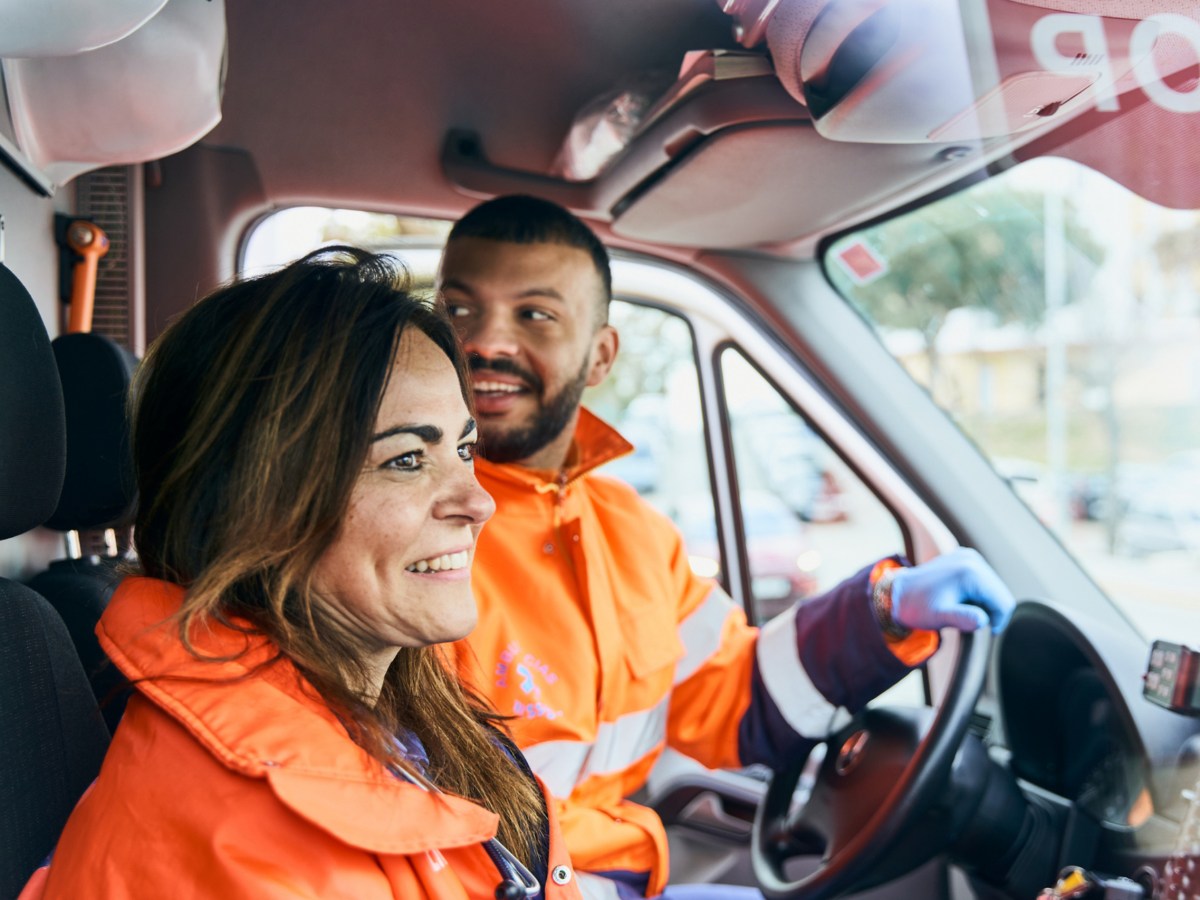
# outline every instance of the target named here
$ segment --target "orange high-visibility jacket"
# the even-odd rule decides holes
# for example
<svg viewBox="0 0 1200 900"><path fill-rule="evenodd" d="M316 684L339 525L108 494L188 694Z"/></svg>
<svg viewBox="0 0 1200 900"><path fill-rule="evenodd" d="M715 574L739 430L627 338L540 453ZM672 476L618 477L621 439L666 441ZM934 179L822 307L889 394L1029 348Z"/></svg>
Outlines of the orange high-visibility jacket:
<svg viewBox="0 0 1200 900"><path fill-rule="evenodd" d="M38 871L21 898L289 898L343 898L357 900L492 898L501 877L481 843L496 834L497 816L463 799L430 793L394 776L350 739L344 727L289 663L281 662L247 675L251 666L273 655L270 644L216 624L194 632L202 653L228 657L248 648L250 652L231 662L200 661L183 649L173 615L179 608L184 590L163 581L127 579L115 594L97 630L107 655L137 686L98 777L72 813L49 866ZM580 895L563 843L551 821L547 898L570 900Z"/></svg>
<svg viewBox="0 0 1200 900"><path fill-rule="evenodd" d="M714 768L761 762L772 766L804 752L909 670L886 643L870 609L869 567L830 592L775 618L760 634L714 582L693 575L678 530L625 484L591 471L633 448L611 428L582 409L567 470L557 474L477 461L477 478L496 500L497 510L477 544L472 582L480 614L477 629L457 646L461 670L510 721L512 735L555 798L571 856L579 869L617 877L655 896L668 878L665 829L654 812L624 799L639 788L666 745Z"/></svg>

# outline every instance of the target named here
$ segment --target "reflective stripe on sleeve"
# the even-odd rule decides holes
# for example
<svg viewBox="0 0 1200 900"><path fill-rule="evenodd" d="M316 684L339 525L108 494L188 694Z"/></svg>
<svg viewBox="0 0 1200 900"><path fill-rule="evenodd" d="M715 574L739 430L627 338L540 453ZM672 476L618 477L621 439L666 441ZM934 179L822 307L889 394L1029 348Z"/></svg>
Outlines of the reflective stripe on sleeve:
<svg viewBox="0 0 1200 900"><path fill-rule="evenodd" d="M576 871L578 885L584 900L621 900L616 883L610 879L588 873Z"/></svg>
<svg viewBox="0 0 1200 900"><path fill-rule="evenodd" d="M720 648L723 626L730 613L737 607L719 586L714 586L704 601L681 622L678 628L678 636L685 649L685 655L677 664L674 682L678 684L690 677Z"/></svg>
<svg viewBox="0 0 1200 900"><path fill-rule="evenodd" d="M793 606L787 612L781 613L761 628L756 648L757 664L768 694L790 727L802 736L820 740L850 719L848 712L835 706L826 699L815 686L805 669L798 653L795 622L797 607Z"/></svg>
<svg viewBox="0 0 1200 900"><path fill-rule="evenodd" d="M601 723L594 743L571 741L554 741L537 744L525 749L524 753L532 769L545 783L554 797L567 798L576 785L589 777L623 772L665 743L669 696L654 707L625 715L612 722Z"/></svg>

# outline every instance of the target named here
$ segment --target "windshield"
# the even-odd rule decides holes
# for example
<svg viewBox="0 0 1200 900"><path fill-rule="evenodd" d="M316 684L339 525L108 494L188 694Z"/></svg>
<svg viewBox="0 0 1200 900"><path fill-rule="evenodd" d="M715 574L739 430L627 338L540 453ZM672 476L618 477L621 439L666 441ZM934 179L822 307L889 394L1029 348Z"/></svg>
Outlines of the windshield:
<svg viewBox="0 0 1200 900"><path fill-rule="evenodd" d="M823 261L834 286L871 321L886 346L989 458L997 471L1126 614L1147 633L1173 633L1194 625L1195 578L1200 559L1200 257L1198 212L1156 206L1088 168L1065 159L1037 159L900 217L844 236L829 247Z"/></svg>

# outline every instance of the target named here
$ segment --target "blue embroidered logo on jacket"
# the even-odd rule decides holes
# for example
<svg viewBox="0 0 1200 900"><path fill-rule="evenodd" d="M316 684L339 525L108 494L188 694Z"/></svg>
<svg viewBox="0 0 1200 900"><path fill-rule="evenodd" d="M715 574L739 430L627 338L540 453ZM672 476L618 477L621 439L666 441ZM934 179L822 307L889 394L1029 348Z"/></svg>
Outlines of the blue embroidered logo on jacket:
<svg viewBox="0 0 1200 900"><path fill-rule="evenodd" d="M514 640L503 650L495 668L495 686L500 689L508 689L512 684L521 694L513 699L511 714L523 718L537 718L542 717L552 720L562 715L562 710L553 708L542 702L543 692L541 684L552 685L558 681L558 675L531 653L522 654L520 644Z"/></svg>

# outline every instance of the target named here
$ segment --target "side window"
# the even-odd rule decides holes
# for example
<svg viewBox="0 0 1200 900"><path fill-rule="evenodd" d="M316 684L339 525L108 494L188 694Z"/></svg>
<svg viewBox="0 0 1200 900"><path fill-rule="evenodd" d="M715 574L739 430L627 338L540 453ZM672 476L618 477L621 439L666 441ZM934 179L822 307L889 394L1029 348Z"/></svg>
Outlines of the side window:
<svg viewBox="0 0 1200 900"><path fill-rule="evenodd" d="M754 618L760 625L802 599L829 589L873 559L904 551L904 537L893 515L752 364L735 348L722 349L719 362L731 432L749 567Z"/></svg>
<svg viewBox="0 0 1200 900"><path fill-rule="evenodd" d="M604 383L584 394L587 407L619 430L635 447L633 453L608 463L601 471L630 483L646 500L675 521L683 533L693 570L706 577L720 577L721 568L693 336L683 317L655 308L614 299L609 318L621 336L621 348L612 373Z"/></svg>
<svg viewBox="0 0 1200 900"><path fill-rule="evenodd" d="M718 364L731 422L732 446L750 571L752 620L761 624L799 601L832 587L871 560L904 550L904 537L894 516L739 350L727 347L720 352ZM585 405L616 428L635 446L635 451L604 466L602 472L624 480L677 524L683 535L693 571L707 577L722 578L725 571L718 538L693 334L685 318L654 307L614 300L609 318L621 335L620 355L608 380L585 394Z"/></svg>

